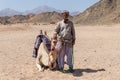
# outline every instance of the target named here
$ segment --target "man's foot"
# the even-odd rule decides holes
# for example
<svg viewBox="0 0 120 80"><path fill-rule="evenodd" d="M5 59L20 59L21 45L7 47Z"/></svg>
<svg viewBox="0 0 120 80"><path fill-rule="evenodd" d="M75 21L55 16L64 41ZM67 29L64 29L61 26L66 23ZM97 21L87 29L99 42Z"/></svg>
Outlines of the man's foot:
<svg viewBox="0 0 120 80"><path fill-rule="evenodd" d="M33 54L32 56L33 58L37 58L37 55Z"/></svg>
<svg viewBox="0 0 120 80"><path fill-rule="evenodd" d="M66 70L63 70L63 73L73 73L74 72L73 68L70 68Z"/></svg>

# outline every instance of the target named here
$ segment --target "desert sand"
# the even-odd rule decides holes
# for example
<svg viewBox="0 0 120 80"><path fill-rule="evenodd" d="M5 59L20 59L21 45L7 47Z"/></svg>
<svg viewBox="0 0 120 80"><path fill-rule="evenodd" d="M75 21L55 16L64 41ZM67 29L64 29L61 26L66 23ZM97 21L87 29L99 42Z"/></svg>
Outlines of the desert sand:
<svg viewBox="0 0 120 80"><path fill-rule="evenodd" d="M119 24L115 25L93 26L89 26L75 25L76 35L76 43L74 47L74 73L68 73L66 74L58 71L54 71L46 70L43 72L39 72L35 64L35 60L32 56L33 48L36 37L39 33L39 30L45 30L47 31L49 36L51 37L55 26L55 25L48 24L50 25L44 25L20 24L16 24L12 25L0 25L0 80L120 80L120 26Z"/></svg>

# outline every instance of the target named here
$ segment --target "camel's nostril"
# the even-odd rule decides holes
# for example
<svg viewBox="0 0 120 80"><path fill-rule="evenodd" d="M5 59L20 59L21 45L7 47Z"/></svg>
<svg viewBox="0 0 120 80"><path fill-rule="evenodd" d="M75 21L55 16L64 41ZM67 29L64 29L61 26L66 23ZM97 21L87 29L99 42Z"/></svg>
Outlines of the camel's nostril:
<svg viewBox="0 0 120 80"><path fill-rule="evenodd" d="M54 47L50 50L53 51L55 50L55 47Z"/></svg>
<svg viewBox="0 0 120 80"><path fill-rule="evenodd" d="M52 62L51 66L53 69L54 64Z"/></svg>

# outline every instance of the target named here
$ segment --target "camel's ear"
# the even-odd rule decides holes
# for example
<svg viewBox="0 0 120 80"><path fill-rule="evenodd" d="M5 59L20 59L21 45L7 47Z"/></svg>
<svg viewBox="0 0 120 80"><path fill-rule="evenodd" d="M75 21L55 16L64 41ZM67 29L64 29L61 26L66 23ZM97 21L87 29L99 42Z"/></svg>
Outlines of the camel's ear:
<svg viewBox="0 0 120 80"><path fill-rule="evenodd" d="M44 31L40 30L40 34L43 34L43 32Z"/></svg>
<svg viewBox="0 0 120 80"><path fill-rule="evenodd" d="M47 35L47 31L44 31L44 35Z"/></svg>

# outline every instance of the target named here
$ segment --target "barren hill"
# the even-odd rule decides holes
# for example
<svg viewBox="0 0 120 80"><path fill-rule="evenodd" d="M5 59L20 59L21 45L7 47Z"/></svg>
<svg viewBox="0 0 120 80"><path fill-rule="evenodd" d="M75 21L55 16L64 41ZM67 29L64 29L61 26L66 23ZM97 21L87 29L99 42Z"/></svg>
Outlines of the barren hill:
<svg viewBox="0 0 120 80"><path fill-rule="evenodd" d="M7 20L11 17L6 17L8 16L4 17L0 17L0 24L8 24L11 23Z"/></svg>
<svg viewBox="0 0 120 80"><path fill-rule="evenodd" d="M62 19L61 14L57 12L43 12L45 13L38 14L31 18L30 18L29 22L35 22L33 23L38 22L45 22L46 23L55 22L55 23ZM70 16L70 19L72 19L72 16Z"/></svg>
<svg viewBox="0 0 120 80"><path fill-rule="evenodd" d="M30 18L28 22L34 22L32 23L39 22L47 22L45 23L51 22L55 22L59 20L61 20L61 16L60 13L54 12L46 12L38 14L31 18Z"/></svg>
<svg viewBox="0 0 120 80"><path fill-rule="evenodd" d="M30 18L34 16L34 14L27 14L29 15L24 16L26 15L15 15L10 17L6 16L4 17L0 17L0 23L3 24L10 24L23 23L27 23L28 22Z"/></svg>
<svg viewBox="0 0 120 80"><path fill-rule="evenodd" d="M62 19L61 14L57 12L43 12L45 13L35 14L37 15L31 14L24 16L26 15L17 15L10 17L0 17L0 23L3 24L8 24L12 23L10 24L21 23L42 23L40 22L45 23L55 23ZM72 16L69 17L72 21L73 17Z"/></svg>
<svg viewBox="0 0 120 80"><path fill-rule="evenodd" d="M103 24L116 23L120 23L120 0L100 0L100 1L84 11L84 12L74 17L74 21L75 23L88 24Z"/></svg>
<svg viewBox="0 0 120 80"><path fill-rule="evenodd" d="M29 18L29 16L17 15L14 16L9 18L8 20L9 22L14 24L15 23L22 23L27 22L27 21Z"/></svg>
<svg viewBox="0 0 120 80"><path fill-rule="evenodd" d="M82 13L81 13L73 18L74 17L70 16L70 19L74 21L74 23L85 24L107 24L116 23L120 23L120 0L100 0L100 1L87 9ZM63 18L61 17L60 13L54 11L52 12L44 12L39 14L33 15L34 14L30 15L18 15L10 17L0 17L0 23L2 24L17 23L22 23L26 22L35 23L40 23L40 22L44 23L48 23L55 22L55 23Z"/></svg>

